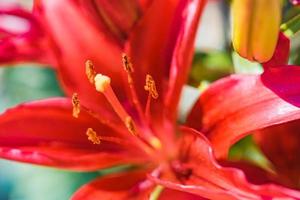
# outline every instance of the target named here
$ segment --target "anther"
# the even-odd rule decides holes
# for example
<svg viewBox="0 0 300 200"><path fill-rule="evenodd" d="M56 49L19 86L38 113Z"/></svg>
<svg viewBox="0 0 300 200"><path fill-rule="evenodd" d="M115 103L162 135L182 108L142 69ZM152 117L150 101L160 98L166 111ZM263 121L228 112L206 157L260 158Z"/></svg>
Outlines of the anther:
<svg viewBox="0 0 300 200"><path fill-rule="evenodd" d="M146 82L144 88L144 89L150 93L152 98L155 99L157 99L159 97L156 87L155 82L152 77L151 75L147 74L146 78Z"/></svg>
<svg viewBox="0 0 300 200"><path fill-rule="evenodd" d="M127 116L125 119L125 124L130 133L134 135L137 135L136 127L134 122L130 116Z"/></svg>
<svg viewBox="0 0 300 200"><path fill-rule="evenodd" d="M94 81L96 89L99 92L103 92L101 93L105 92L108 87L109 85L110 87L111 79L109 77L101 74L97 74L94 79Z"/></svg>
<svg viewBox="0 0 300 200"><path fill-rule="evenodd" d="M100 138L97 134L92 128L88 128L86 132L87 137L88 135L88 140L89 140L94 144L100 144L101 142Z"/></svg>
<svg viewBox="0 0 300 200"><path fill-rule="evenodd" d="M90 82L90 83L94 84L94 81L96 74L95 68L93 63L91 62L93 61L87 60L85 64L86 68L86 74Z"/></svg>
<svg viewBox="0 0 300 200"><path fill-rule="evenodd" d="M122 54L122 58L123 66L124 68L127 73L133 73L134 71L134 69L131 62L129 57L124 53Z"/></svg>
<svg viewBox="0 0 300 200"><path fill-rule="evenodd" d="M75 92L72 96L73 114L72 112L73 117L78 118L80 113L80 101L78 97L78 94L76 93Z"/></svg>

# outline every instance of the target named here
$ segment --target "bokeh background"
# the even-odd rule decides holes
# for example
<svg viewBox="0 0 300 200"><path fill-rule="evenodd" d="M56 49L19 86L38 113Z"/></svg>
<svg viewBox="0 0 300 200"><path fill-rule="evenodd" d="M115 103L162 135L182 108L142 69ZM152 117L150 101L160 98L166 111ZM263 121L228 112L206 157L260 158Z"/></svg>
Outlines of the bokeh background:
<svg viewBox="0 0 300 200"><path fill-rule="evenodd" d="M226 1L210 1L202 18L196 41L196 52L192 70L190 74L189 83L190 86L186 86L183 95L180 108L180 120L184 120L187 112L195 99L199 94L210 82L232 73L261 73L263 69L257 64L248 62L233 53L230 42L230 29L228 5ZM8 161L0 160L0 200L67 200L76 189L93 178L111 172L105 171L90 173L75 173ZM54 96L63 96L64 94L60 89L55 76L55 72L51 69L33 65L34 64L26 64L21 67L9 66L0 69L0 112L19 103ZM241 141L231 149L230 155L231 159L246 159L264 167L268 162L252 141L250 136ZM299 49L299 36L293 40L293 53L291 57L291 63L300 64ZM31 9L32 0L0 0L0 5L5 2L22 4L26 8Z"/></svg>

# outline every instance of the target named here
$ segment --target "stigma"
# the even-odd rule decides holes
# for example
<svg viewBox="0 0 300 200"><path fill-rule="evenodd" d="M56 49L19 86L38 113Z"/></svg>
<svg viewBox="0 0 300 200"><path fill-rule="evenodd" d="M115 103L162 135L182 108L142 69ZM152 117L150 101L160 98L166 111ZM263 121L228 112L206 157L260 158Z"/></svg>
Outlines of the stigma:
<svg viewBox="0 0 300 200"><path fill-rule="evenodd" d="M111 79L107 76L101 74L97 74L94 78L94 81L95 87L98 92L103 92L101 93L105 92L110 85L111 81Z"/></svg>

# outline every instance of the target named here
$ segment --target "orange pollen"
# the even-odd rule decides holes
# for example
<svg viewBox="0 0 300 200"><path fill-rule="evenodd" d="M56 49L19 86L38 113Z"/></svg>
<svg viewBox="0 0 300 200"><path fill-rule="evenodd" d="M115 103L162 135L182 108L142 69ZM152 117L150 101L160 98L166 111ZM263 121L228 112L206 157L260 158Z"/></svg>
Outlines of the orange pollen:
<svg viewBox="0 0 300 200"><path fill-rule="evenodd" d="M134 69L129 57L124 53L122 54L122 58L123 66L124 68L127 73L133 73L134 71Z"/></svg>
<svg viewBox="0 0 300 200"><path fill-rule="evenodd" d="M100 138L97 134L92 128L88 128L86 132L87 137L88 135L88 140L89 140L94 144L100 144L101 142Z"/></svg>
<svg viewBox="0 0 300 200"><path fill-rule="evenodd" d="M146 77L146 82L144 88L145 90L149 92L149 93L153 99L157 99L159 97L156 87L155 82L151 75L147 74Z"/></svg>
<svg viewBox="0 0 300 200"><path fill-rule="evenodd" d="M87 60L85 64L86 68L86 74L91 84L94 84L94 81L96 74L95 68L93 63L91 62L93 61Z"/></svg>
<svg viewBox="0 0 300 200"><path fill-rule="evenodd" d="M80 101L78 97L78 94L76 93L75 92L72 96L73 114L72 112L72 114L74 118L78 118L80 113Z"/></svg>

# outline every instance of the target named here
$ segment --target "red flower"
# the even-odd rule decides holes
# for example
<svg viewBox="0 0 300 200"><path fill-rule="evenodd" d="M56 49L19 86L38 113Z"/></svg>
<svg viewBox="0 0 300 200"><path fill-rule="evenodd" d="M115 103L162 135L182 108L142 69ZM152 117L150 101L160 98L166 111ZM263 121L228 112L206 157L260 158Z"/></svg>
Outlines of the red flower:
<svg viewBox="0 0 300 200"><path fill-rule="evenodd" d="M252 131L293 120L299 119L300 110L296 104L299 93L298 86L293 84L299 82L299 70L295 67L278 68L268 70L261 76L232 76L216 82L202 95L189 116L188 124L206 134L211 140L214 150L210 146L210 142L199 132L191 128L176 125L177 106L182 87L186 80L193 53L193 44L198 20L206 1L202 0L186 0L120 1L40 0L35 2L35 8L32 15L22 10L3 10L2 15L14 15L24 19L29 25L25 31L17 34L1 29L3 37L0 48L2 62L34 61L52 64L56 67L63 87L70 98L57 98L23 104L6 112L0 116L0 154L2 158L78 171L90 171L123 164L132 164L139 166L132 171L102 177L84 186L73 196L73 200L84 199L144 199L154 195L159 195L159 199L285 199L300 199L300 192L272 184L254 185L247 181L242 171L234 168L220 166L214 158L213 151L219 156L224 156L232 143ZM121 52L126 52L131 58L132 64L127 56L123 55L124 70L120 61ZM87 59L95 63L87 62L86 72L83 66ZM290 77L281 76L282 72L289 73ZM284 85L278 84L284 79Z"/></svg>

